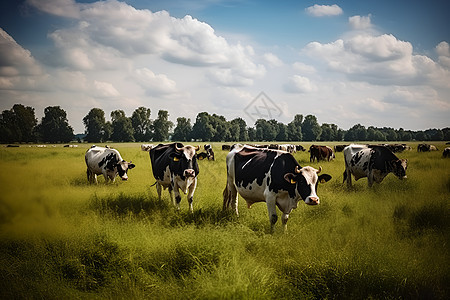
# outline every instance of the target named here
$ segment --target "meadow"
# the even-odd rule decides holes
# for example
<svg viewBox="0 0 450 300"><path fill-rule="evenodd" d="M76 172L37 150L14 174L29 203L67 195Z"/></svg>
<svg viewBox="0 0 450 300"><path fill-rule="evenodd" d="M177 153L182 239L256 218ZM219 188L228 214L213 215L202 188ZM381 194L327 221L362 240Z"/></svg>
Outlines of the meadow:
<svg viewBox="0 0 450 300"><path fill-rule="evenodd" d="M226 182L225 151L221 151L221 143L213 144L216 161L199 161L200 173L194 199L194 214L189 213L186 197L182 197L180 212L176 212L170 202L168 192L164 190L162 202L158 201L148 154L136 143L110 145L119 150L123 158L137 165L128 174L130 180L106 185L100 176L98 185L88 185L83 155L90 145L80 144L78 148L49 147L33 148L23 145L19 148L0 148L0 179L2 190L0 194L0 299L279 299L398 299L450 299L450 209L450 159L442 159L442 151L422 153L416 151L417 143L410 143L414 150L396 154L400 158L408 158L408 179L401 181L390 173L381 184L368 188L366 178L356 181L350 190L342 183L344 167L343 154L337 152L335 161L309 163L309 152L299 152L294 155L302 166L323 167L323 171L333 176L331 181L318 187L318 193L322 203L318 206L306 206L302 200L290 216L287 234L283 232L280 219L271 235L266 206L261 202L248 209L241 197L239 204L240 218L222 210L222 192ZM445 143L434 143L441 151ZM299 143L308 148L310 143Z"/></svg>

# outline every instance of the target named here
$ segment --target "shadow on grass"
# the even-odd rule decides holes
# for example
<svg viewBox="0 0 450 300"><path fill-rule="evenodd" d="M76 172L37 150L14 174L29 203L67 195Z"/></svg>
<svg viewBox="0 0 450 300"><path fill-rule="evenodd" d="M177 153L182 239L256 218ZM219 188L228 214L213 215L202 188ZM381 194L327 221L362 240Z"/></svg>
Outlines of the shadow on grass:
<svg viewBox="0 0 450 300"><path fill-rule="evenodd" d="M179 227L189 225L194 225L200 227L206 225L217 225L224 226L230 222L237 221L237 217L230 211L224 211L218 207L209 207L197 209L192 213L189 211L177 211L172 205L166 201L147 196L146 194L130 195L119 193L121 194L104 197L94 196L91 202L91 209L104 216L109 216L122 218L127 217L152 219L156 216L160 216L161 221L166 225L172 227Z"/></svg>

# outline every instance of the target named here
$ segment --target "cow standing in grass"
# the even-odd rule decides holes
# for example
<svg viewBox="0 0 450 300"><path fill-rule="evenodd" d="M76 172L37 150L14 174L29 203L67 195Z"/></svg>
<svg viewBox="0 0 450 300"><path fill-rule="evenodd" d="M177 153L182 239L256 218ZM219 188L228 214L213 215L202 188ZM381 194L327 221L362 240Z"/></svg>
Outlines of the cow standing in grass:
<svg viewBox="0 0 450 300"><path fill-rule="evenodd" d="M285 230L290 212L296 208L299 200L303 199L307 205L316 205L320 203L319 198L316 193L318 182L323 183L330 180L331 176L327 174L318 175L321 171L308 166L302 168L291 154L283 151L266 149L259 149L254 147L238 145L226 156L227 174L227 183L223 193L223 210L227 209L230 205L238 216L238 193L246 200L248 207L257 202L265 202L267 206L272 231L275 224L278 218L276 208L277 206L282 212L282 223Z"/></svg>
<svg viewBox="0 0 450 300"><path fill-rule="evenodd" d="M119 175L123 181L128 180L127 171L135 167L135 165L130 162L123 160L119 152L115 149L100 147L94 145L89 149L87 151L85 155L85 160L87 167L87 178L90 183L97 183L97 175L103 175L107 184L110 179L114 183L116 175Z"/></svg>
<svg viewBox="0 0 450 300"><path fill-rule="evenodd" d="M407 160L398 158L390 150L383 146L375 146L357 145L353 144L346 147L344 150L345 170L343 175L344 179L343 182L347 181L348 188L352 186L352 173L356 180L366 177L368 178L368 184L370 188L374 182L380 183L389 173L392 173L400 179L406 178Z"/></svg>
<svg viewBox="0 0 450 300"><path fill-rule="evenodd" d="M187 195L190 211L193 212L193 197L197 183L197 178L199 171L196 152L200 148L187 145L185 146L180 143L174 143L170 144L160 144L153 148L149 151L153 174L156 180L156 187L159 199L160 201L162 188L167 189L168 187L171 200L179 211L179 205L181 201L181 197L179 191L180 188L183 193ZM174 202L172 191L175 193L175 200Z"/></svg>

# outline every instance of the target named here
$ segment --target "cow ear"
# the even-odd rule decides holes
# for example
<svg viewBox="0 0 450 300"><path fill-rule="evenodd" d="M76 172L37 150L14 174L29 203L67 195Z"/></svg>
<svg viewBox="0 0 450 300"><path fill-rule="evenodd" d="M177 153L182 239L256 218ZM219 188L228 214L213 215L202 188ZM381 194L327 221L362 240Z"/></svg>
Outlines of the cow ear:
<svg viewBox="0 0 450 300"><path fill-rule="evenodd" d="M170 159L176 162L178 162L180 159L180 154L173 152L175 153L171 153L169 156Z"/></svg>
<svg viewBox="0 0 450 300"><path fill-rule="evenodd" d="M321 174L323 175L318 176L318 179L320 183L324 183L329 181L329 179L330 181L332 177L330 175L326 174Z"/></svg>
<svg viewBox="0 0 450 300"><path fill-rule="evenodd" d="M197 159L199 160L203 160L204 158L204 156L202 155L198 156L200 155L196 155Z"/></svg>
<svg viewBox="0 0 450 300"><path fill-rule="evenodd" d="M131 161L128 165L128 169L133 169L135 166L135 164L132 164Z"/></svg>
<svg viewBox="0 0 450 300"><path fill-rule="evenodd" d="M287 173L284 175L284 179L289 183L292 184L296 184L295 175L292 173Z"/></svg>

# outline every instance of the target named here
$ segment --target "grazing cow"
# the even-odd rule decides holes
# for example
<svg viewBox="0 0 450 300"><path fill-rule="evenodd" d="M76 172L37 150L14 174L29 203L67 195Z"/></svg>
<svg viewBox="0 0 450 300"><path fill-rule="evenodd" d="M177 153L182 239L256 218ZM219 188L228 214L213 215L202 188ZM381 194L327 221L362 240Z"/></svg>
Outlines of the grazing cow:
<svg viewBox="0 0 450 300"><path fill-rule="evenodd" d="M348 146L349 145L335 145L334 147L334 151L337 152L341 152L345 149L344 148Z"/></svg>
<svg viewBox="0 0 450 300"><path fill-rule="evenodd" d="M422 143L424 144L419 144L416 151L421 152L438 151L437 147L433 145Z"/></svg>
<svg viewBox="0 0 450 300"><path fill-rule="evenodd" d="M345 170L343 174L344 178L343 182L347 181L348 187L351 187L352 183L352 173L356 180L364 177L368 177L368 184L370 188L374 182L380 183L391 172L400 179L406 178L407 160L403 159L398 159L390 150L383 146L373 145L375 146L357 145L353 144L346 147L344 150Z"/></svg>
<svg viewBox="0 0 450 300"><path fill-rule="evenodd" d="M209 155L205 152L199 152L201 153L197 153L197 159L200 160L206 159L208 156Z"/></svg>
<svg viewBox="0 0 450 300"><path fill-rule="evenodd" d="M301 145L296 145L295 148L296 146L296 151L303 151L303 152L307 150Z"/></svg>
<svg viewBox="0 0 450 300"><path fill-rule="evenodd" d="M144 151L148 152L154 147L156 146L153 144L141 144L141 150Z"/></svg>
<svg viewBox="0 0 450 300"><path fill-rule="evenodd" d="M207 151L207 156L208 160L213 160L213 161L215 160L214 151L213 152L212 148L209 148Z"/></svg>
<svg viewBox="0 0 450 300"><path fill-rule="evenodd" d="M443 154L443 158L447 158L450 157L450 147L448 147L444 149Z"/></svg>
<svg viewBox="0 0 450 300"><path fill-rule="evenodd" d="M197 178L199 171L196 152L200 148L188 145L184 146L182 143L173 143L171 144L160 144L150 150L150 159L151 161L153 174L156 180L156 187L159 199L161 201L161 188L167 189L168 187L171 200L179 211L179 205L181 201L181 197L179 191L180 188L183 193L187 195L190 211L193 212L193 197L197 183ZM172 190L175 194L175 202L173 198Z"/></svg>
<svg viewBox="0 0 450 300"><path fill-rule="evenodd" d="M314 162L316 158L318 163L321 160L325 160L329 161L335 158L334 152L333 151L330 147L326 146L311 145L309 150L310 154L310 162Z"/></svg>
<svg viewBox="0 0 450 300"><path fill-rule="evenodd" d="M229 151L231 149L231 145L222 145L222 150L225 151Z"/></svg>
<svg viewBox="0 0 450 300"><path fill-rule="evenodd" d="M267 206L272 231L278 219L276 209L277 206L282 213L282 223L285 230L286 224L292 209L296 208L299 200L303 199L306 204L313 205L319 204L319 198L316 193L318 182L324 183L330 180L331 176L327 174L318 175L322 169L317 170L309 166L302 168L291 154L279 150L263 149L240 145L230 152L226 158L227 170L227 183L223 193L223 210L227 209L230 205L238 216L238 193L246 200L248 208L253 204L257 202L265 202Z"/></svg>
<svg viewBox="0 0 450 300"><path fill-rule="evenodd" d="M110 179L114 184L115 178L118 174L124 181L128 179L127 171L135 167L130 160L130 162L123 160L119 152L115 149L100 147L94 145L86 151L85 156L85 160L87 167L87 178L90 183L97 183L97 175L103 175L107 184Z"/></svg>

